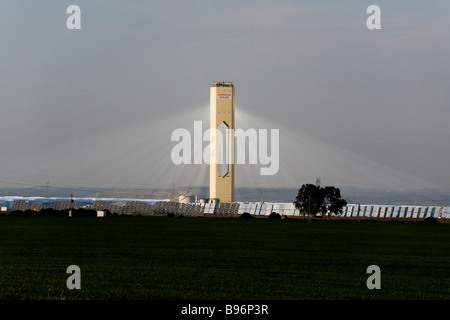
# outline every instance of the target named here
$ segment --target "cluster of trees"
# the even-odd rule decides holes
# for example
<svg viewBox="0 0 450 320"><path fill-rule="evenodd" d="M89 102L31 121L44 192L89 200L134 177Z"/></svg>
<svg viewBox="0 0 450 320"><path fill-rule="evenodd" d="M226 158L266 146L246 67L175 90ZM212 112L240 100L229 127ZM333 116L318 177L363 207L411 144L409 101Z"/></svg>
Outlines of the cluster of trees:
<svg viewBox="0 0 450 320"><path fill-rule="evenodd" d="M280 214L276 212L271 212L268 217L270 219L280 219L282 218ZM238 217L240 218L245 218L243 219L249 218L253 218L255 217L251 214L247 212L245 212Z"/></svg>
<svg viewBox="0 0 450 320"><path fill-rule="evenodd" d="M343 213L343 208L348 204L345 200L341 198L341 194L339 189L332 186L322 187L311 184L304 184L299 190L296 199L294 203L297 210L299 210L301 215L306 216L314 216L318 214L335 213L333 214L339 215Z"/></svg>

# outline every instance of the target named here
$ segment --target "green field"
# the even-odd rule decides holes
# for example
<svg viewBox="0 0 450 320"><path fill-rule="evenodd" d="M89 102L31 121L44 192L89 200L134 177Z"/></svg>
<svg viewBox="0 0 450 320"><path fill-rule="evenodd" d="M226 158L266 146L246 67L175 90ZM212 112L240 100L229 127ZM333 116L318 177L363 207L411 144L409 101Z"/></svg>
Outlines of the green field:
<svg viewBox="0 0 450 320"><path fill-rule="evenodd" d="M427 225L420 222L329 221L314 220L310 222L296 219L276 220L267 219L147 217L70 218L64 217L0 217L0 299L119 299L123 300L164 299L252 300L257 299L450 299L450 224ZM81 270L81 290L69 290L66 286L67 275L66 270L69 265L78 265ZM369 290L366 286L367 275L366 270L369 265L378 265L381 270L381 290Z"/></svg>

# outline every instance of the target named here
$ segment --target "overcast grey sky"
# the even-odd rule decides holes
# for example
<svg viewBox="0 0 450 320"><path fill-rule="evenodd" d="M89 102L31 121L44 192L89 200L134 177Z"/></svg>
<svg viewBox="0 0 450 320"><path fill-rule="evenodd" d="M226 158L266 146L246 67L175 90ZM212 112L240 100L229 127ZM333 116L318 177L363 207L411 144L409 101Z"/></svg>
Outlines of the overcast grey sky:
<svg viewBox="0 0 450 320"><path fill-rule="evenodd" d="M119 1L115 0L75 1L23 1L1 0L0 8L0 186L52 185L86 187L169 187L173 185L207 185L209 172L207 165L175 166L171 161L171 132L177 128L193 129L193 120L203 120L206 128L209 122L209 87L216 81L233 81L236 89L237 125L246 128L280 128L280 170L276 176L259 176L259 167L237 166L236 186L299 187L320 177L323 184L342 186L409 188L436 187L450 189L450 2L434 0L364 1L218 1L212 0L182 1ZM381 7L381 30L368 30L366 8L373 3ZM71 3L81 7L81 30L68 30L66 9Z"/></svg>

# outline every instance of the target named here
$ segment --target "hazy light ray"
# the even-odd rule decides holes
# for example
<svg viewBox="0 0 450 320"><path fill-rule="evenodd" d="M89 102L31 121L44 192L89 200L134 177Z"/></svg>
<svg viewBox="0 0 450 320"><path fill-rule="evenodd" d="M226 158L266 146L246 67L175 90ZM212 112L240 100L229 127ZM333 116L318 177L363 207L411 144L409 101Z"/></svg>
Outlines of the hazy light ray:
<svg viewBox="0 0 450 320"><path fill-rule="evenodd" d="M286 187L292 186L297 187L301 181L305 181L305 174L304 170L300 171L298 169L298 161L304 161L304 157L310 157L309 154L297 156L296 157L288 156L296 146L298 146L298 139L296 140L286 135L286 130L278 124L265 120L258 116L239 109L236 110L237 127L245 129L250 128L261 129L259 128L270 129L280 129L280 171L274 176L261 176L259 173L260 164L252 166L238 166L237 170L241 170L245 172L249 180L245 182L245 186ZM309 174L312 170L307 170ZM294 151L297 152L298 148Z"/></svg>
<svg viewBox="0 0 450 320"><path fill-rule="evenodd" d="M163 124L171 123L170 127L166 125L167 129L165 130L154 130L160 133L152 136L152 141L158 142L150 148L145 146L149 144L144 143L140 149L141 153L136 156L134 161L133 166L149 172L145 177L159 185L165 185L168 187L177 180L180 180L180 175L174 175L174 172L180 172L180 168L175 168L176 166L172 163L170 158L171 150L175 143L170 140L172 130L177 128L190 127L195 119L189 119L193 116L197 115L198 111L193 111L188 114L190 115L181 114L168 116L166 119L157 119ZM192 171L185 171L182 180L186 180L186 175ZM146 160L145 154L148 154L150 160ZM192 180L194 176L188 180Z"/></svg>
<svg viewBox="0 0 450 320"><path fill-rule="evenodd" d="M298 187L298 181L292 177L303 176L309 177L312 183L316 182L314 177L322 177L335 184L357 185L409 189L428 187L433 186L423 180L363 157L307 135L284 127L279 124L263 119L258 115L250 114L244 110L239 109L237 112L239 121L237 127L243 122L248 127L255 124L259 127L274 128L280 128L280 173L285 181L285 186ZM253 177L255 185L264 180L272 180L273 177L255 176ZM301 153L294 158L294 148Z"/></svg>
<svg viewBox="0 0 450 320"><path fill-rule="evenodd" d="M125 127L104 132L88 140L72 144L54 146L55 161L50 163L40 162L44 156L32 160L40 164L36 167L24 168L22 176L23 183L34 183L44 185L48 180L50 184L71 186L75 184L91 187L170 187L172 183L181 186L202 186L208 183L209 172L207 164L175 166L171 161L170 154L175 143L170 140L171 132L178 128L186 128L193 135L193 122L200 119L203 123L203 132L209 128L209 107L205 106L192 109L187 108L178 114L166 114ZM236 128L249 129L280 129L280 170L276 176L261 176L259 171L262 165L236 165L235 187L292 187L297 188L304 183L315 183L315 178L320 177L322 181L336 185L345 185L402 188L418 188L432 186L422 180L330 144L268 120L237 107L236 112ZM204 141L203 148L208 143Z"/></svg>
<svg viewBox="0 0 450 320"><path fill-rule="evenodd" d="M149 186L149 182L153 183L162 181L168 186L172 184L164 181L173 169L170 157L172 145L170 138L172 130L181 127L190 127L197 116L205 111L203 107L184 111L176 115L168 114L147 120L132 126L107 131L86 141L82 141L75 147L71 144L58 146L60 155L53 163L41 162L45 165L38 169L40 177L39 182L49 180L53 183L69 185L75 181L85 186L91 186L106 187L126 185L133 186ZM56 172L63 172L63 174L56 174Z"/></svg>

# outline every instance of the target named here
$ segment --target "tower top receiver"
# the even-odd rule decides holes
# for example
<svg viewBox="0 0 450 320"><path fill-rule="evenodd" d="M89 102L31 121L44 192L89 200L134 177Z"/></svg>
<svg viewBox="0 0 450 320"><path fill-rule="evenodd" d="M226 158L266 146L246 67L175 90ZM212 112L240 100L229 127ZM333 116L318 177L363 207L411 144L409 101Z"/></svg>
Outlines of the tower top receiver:
<svg viewBox="0 0 450 320"><path fill-rule="evenodd" d="M215 82L214 83L212 87L234 87L232 82L224 82L226 81L218 82L217 81Z"/></svg>

